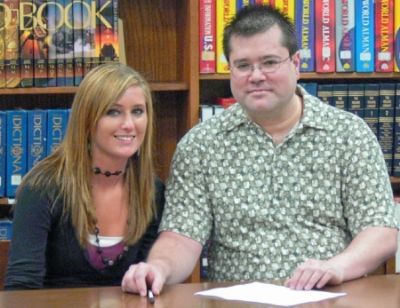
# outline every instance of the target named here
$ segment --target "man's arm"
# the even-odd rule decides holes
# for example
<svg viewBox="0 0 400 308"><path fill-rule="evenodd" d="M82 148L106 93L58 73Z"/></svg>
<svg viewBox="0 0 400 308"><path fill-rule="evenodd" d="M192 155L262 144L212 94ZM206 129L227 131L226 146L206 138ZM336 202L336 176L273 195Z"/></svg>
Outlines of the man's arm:
<svg viewBox="0 0 400 308"><path fill-rule="evenodd" d="M285 285L290 288L299 290L303 289L308 290L315 287L321 288L327 284L336 285L348 280L358 278L369 273L375 269L383 262L396 253L397 247L397 229L393 228L379 227L368 227L357 235L343 252L332 258L324 261L311 259L307 260L296 269L291 278L286 281Z"/></svg>
<svg viewBox="0 0 400 308"><path fill-rule="evenodd" d="M123 291L127 292L138 293L142 296L146 295L148 287L157 295L161 292L162 288L165 283L170 284L184 281L191 273L201 253L202 245L198 242L192 239L174 232L165 231L160 234L150 252L146 263L142 262L131 266L124 276L121 284Z"/></svg>

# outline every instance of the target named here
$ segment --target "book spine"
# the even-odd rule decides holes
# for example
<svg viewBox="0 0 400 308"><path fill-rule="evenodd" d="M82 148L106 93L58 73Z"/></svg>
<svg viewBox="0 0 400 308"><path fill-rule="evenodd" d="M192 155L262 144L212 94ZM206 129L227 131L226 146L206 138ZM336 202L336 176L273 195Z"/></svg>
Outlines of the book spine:
<svg viewBox="0 0 400 308"><path fill-rule="evenodd" d="M396 3L395 1L395 6L394 11L395 9L394 26L394 65L395 63L394 69L396 72L400 72L400 3L398 0Z"/></svg>
<svg viewBox="0 0 400 308"><path fill-rule="evenodd" d="M0 112L0 197L5 197L6 195L6 148L7 142L6 138L7 126L7 117L5 112L1 111Z"/></svg>
<svg viewBox="0 0 400 308"><path fill-rule="evenodd" d="M378 137L378 129L379 107L379 84L371 83L367 83L364 90L365 100L365 104L364 117L365 121L368 125L374 134Z"/></svg>
<svg viewBox="0 0 400 308"><path fill-rule="evenodd" d="M216 2L216 22L217 26L216 31L217 43L216 41L217 51L216 63L217 69L217 73L229 73L229 65L223 51L223 47L222 43L223 39L223 33L225 25L232 19L236 12L236 0L221 0Z"/></svg>
<svg viewBox="0 0 400 308"><path fill-rule="evenodd" d="M100 59L101 49L101 32L102 24L101 20L97 16L96 21L96 27L94 45L95 50L94 57L92 57L92 68L97 66L101 63ZM96 13L100 11L101 11L101 6L102 0L96 0L96 2L92 1L92 11L93 9Z"/></svg>
<svg viewBox="0 0 400 308"><path fill-rule="evenodd" d="M34 36L33 31L33 6L31 0L20 0L20 6L19 15L20 19L19 24L19 33L20 37L19 41L20 45L20 53L21 75L21 81L20 83L21 87L33 87L33 47L32 40Z"/></svg>
<svg viewBox="0 0 400 308"><path fill-rule="evenodd" d="M28 144L27 169L28 171L47 155L46 147L47 127L47 110L28 110Z"/></svg>
<svg viewBox="0 0 400 308"><path fill-rule="evenodd" d="M326 73L335 71L335 2L332 0L322 0L320 1L316 1L315 10L315 20L316 52L316 71L320 73Z"/></svg>
<svg viewBox="0 0 400 308"><path fill-rule="evenodd" d="M46 142L47 156L54 152L56 148L60 145L64 137L66 131L68 120L68 111L64 109L49 109L47 112L47 135Z"/></svg>
<svg viewBox="0 0 400 308"><path fill-rule="evenodd" d="M398 177L400 177L400 83L396 84L395 106L395 113L394 134L394 145L393 153L394 151L393 157L394 155L393 162L393 170L392 175Z"/></svg>
<svg viewBox="0 0 400 308"><path fill-rule="evenodd" d="M14 88L20 86L20 71L19 48L19 20L18 16L19 12L19 0L4 0L4 4L8 9L10 16L9 22L5 24L5 64L6 88ZM5 17L7 20L7 10Z"/></svg>
<svg viewBox="0 0 400 308"><path fill-rule="evenodd" d="M248 6L251 4L249 0L236 0L236 10L238 11L243 8L243 7Z"/></svg>
<svg viewBox="0 0 400 308"><path fill-rule="evenodd" d="M311 72L315 71L315 37L314 35L315 31L314 4L314 0L300 0L296 2L296 15L295 19L296 23L296 30L298 34L298 44L300 51L300 72Z"/></svg>
<svg viewBox="0 0 400 308"><path fill-rule="evenodd" d="M301 85L305 90L305 91L314 96L317 96L318 94L318 83L314 82L300 82L299 85Z"/></svg>
<svg viewBox="0 0 400 308"><path fill-rule="evenodd" d="M59 88L66 85L66 70L65 47L65 34L66 36L65 28L65 24L64 9L65 5L64 0L55 0L55 2L60 9L61 10L56 10L56 14L55 21L56 24L55 31L52 38L53 44L55 46L56 54L56 84ZM57 23L57 21L58 20L61 22Z"/></svg>
<svg viewBox="0 0 400 308"><path fill-rule="evenodd" d="M375 68L376 72L393 72L394 68L393 44L394 38L394 25L393 0L375 0L375 35L376 39L375 44Z"/></svg>
<svg viewBox="0 0 400 308"><path fill-rule="evenodd" d="M295 7L295 1L293 0L275 0L274 6L289 17L292 21L294 21Z"/></svg>
<svg viewBox="0 0 400 308"><path fill-rule="evenodd" d="M356 31L355 40L356 44L355 51L355 68L357 72L373 72L375 68L374 57L375 59L375 32L374 34L375 24L374 0L356 0L357 15L355 14Z"/></svg>
<svg viewBox="0 0 400 308"><path fill-rule="evenodd" d="M14 110L10 111L7 111L7 137L6 178L6 195L11 198L15 197L15 193L17 188L21 182L23 177L26 173L27 163L27 116L26 111L20 110Z"/></svg>
<svg viewBox="0 0 400 308"><path fill-rule="evenodd" d="M71 9L73 12L73 44L74 66L74 85L78 87L83 78L84 71L83 66L83 17L82 12L83 8L82 1L73 1Z"/></svg>
<svg viewBox="0 0 400 308"><path fill-rule="evenodd" d="M365 85L361 84L350 83L348 89L348 111L364 119L365 100L364 97L364 86Z"/></svg>
<svg viewBox="0 0 400 308"><path fill-rule="evenodd" d="M378 134L378 138L388 170L388 174L392 174L393 158L393 137L394 119L395 97L395 83L380 83L379 98L379 111Z"/></svg>
<svg viewBox="0 0 400 308"><path fill-rule="evenodd" d="M64 25L64 48L65 70L65 86L74 86L74 31L73 26L74 12L72 8L73 0L64 0L64 18L65 16Z"/></svg>
<svg viewBox="0 0 400 308"><path fill-rule="evenodd" d="M47 9L48 15L47 20L48 42L48 57L47 68L48 66L47 74L48 72L47 79L47 87L55 87L57 84L57 33L58 29L61 25L60 20L57 16L61 16L60 8L56 2L49 2L47 5Z"/></svg>
<svg viewBox="0 0 400 308"><path fill-rule="evenodd" d="M95 19L91 18L93 9L96 10L96 3L94 0L94 8L92 5L92 0L82 0L82 20L83 32L82 36L83 44L83 72L84 76L91 70L92 66L92 60L96 54L95 38L96 32L96 24Z"/></svg>
<svg viewBox="0 0 400 308"><path fill-rule="evenodd" d="M47 0L33 0L34 10L34 14L36 11L36 22L33 26L34 30L34 50L33 54L34 58L34 78L33 82L35 87L46 87L48 83L48 75L47 71L48 69L47 65L48 57L47 29L48 27L47 23L48 21L47 17L48 13L47 8Z"/></svg>
<svg viewBox="0 0 400 308"><path fill-rule="evenodd" d="M334 104L333 103L332 101L333 93L333 85L329 84L318 84L317 95L320 100L330 105Z"/></svg>
<svg viewBox="0 0 400 308"><path fill-rule="evenodd" d="M355 39L355 6L354 0L341 0L336 2L336 10L335 14L336 18L336 63L336 72L350 72L354 71L354 67Z"/></svg>
<svg viewBox="0 0 400 308"><path fill-rule="evenodd" d="M112 0L113 21L113 25L112 29L113 33L113 40L114 54L113 61L115 62L119 62L120 50L119 38L118 31L118 26L119 22L118 17L119 13L118 12L119 7L118 6L118 1L120 0Z"/></svg>
<svg viewBox="0 0 400 308"><path fill-rule="evenodd" d="M215 29L216 25L215 20L215 0L200 0L199 23L199 27L200 33L199 37L200 59L200 64L199 69L201 74L215 73L215 56L216 42Z"/></svg>
<svg viewBox="0 0 400 308"><path fill-rule="evenodd" d="M347 102L348 98L348 85L346 84L335 84L333 85L332 94L333 98L332 99L332 106L343 110L347 110L348 106Z"/></svg>
<svg viewBox="0 0 400 308"><path fill-rule="evenodd" d="M256 0L253 2L257 5L269 5L273 7L274 7L275 3L275 0Z"/></svg>
<svg viewBox="0 0 400 308"><path fill-rule="evenodd" d="M113 10L111 1L107 0L100 0L100 9L102 17L100 20L100 46L101 44L100 53L100 63L106 63L113 62L116 55L116 51L113 45L114 41L113 40Z"/></svg>
<svg viewBox="0 0 400 308"><path fill-rule="evenodd" d="M5 60L5 14L4 1L0 0L0 4L2 4L0 7L0 88L5 88L6 86L6 74L5 69L6 71Z"/></svg>

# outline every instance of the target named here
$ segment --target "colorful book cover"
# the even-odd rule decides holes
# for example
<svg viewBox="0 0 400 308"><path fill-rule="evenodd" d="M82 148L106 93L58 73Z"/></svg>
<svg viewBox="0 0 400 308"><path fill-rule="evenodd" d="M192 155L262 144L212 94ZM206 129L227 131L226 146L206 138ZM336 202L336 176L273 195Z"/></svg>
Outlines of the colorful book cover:
<svg viewBox="0 0 400 308"><path fill-rule="evenodd" d="M82 0L82 12L83 30L83 34L82 38L83 42L83 74L85 75L91 70L92 66L92 62L96 55L96 46L95 42L96 30L96 19L91 18L92 7L91 6L92 0Z"/></svg>
<svg viewBox="0 0 400 308"><path fill-rule="evenodd" d="M373 83L367 83L364 88L365 102L364 119L374 134L378 137L378 132L379 110L379 84Z"/></svg>
<svg viewBox="0 0 400 308"><path fill-rule="evenodd" d="M103 26L102 20L98 17L94 20L96 20L96 28L94 42L95 51L95 55L92 59L92 68L98 66L101 62L100 58L101 54L101 30ZM101 4L102 4L104 0L98 0L96 3L96 12L98 12L102 10L102 8Z"/></svg>
<svg viewBox="0 0 400 308"><path fill-rule="evenodd" d="M47 127L47 110L42 110L37 109L35 110L28 110L28 134L27 167L28 171L47 155L46 147Z"/></svg>
<svg viewBox="0 0 400 308"><path fill-rule="evenodd" d="M333 85L331 84L318 84L317 93L318 98L322 101L330 105L334 104L333 103L332 98L333 100Z"/></svg>
<svg viewBox="0 0 400 308"><path fill-rule="evenodd" d="M340 0L335 2L335 6L336 10L335 14L336 32L336 72L350 72L354 71L355 67L355 4L354 0Z"/></svg>
<svg viewBox="0 0 400 308"><path fill-rule="evenodd" d="M346 84L334 84L332 90L332 106L343 110L347 110L348 106L348 85Z"/></svg>
<svg viewBox="0 0 400 308"><path fill-rule="evenodd" d="M36 8L36 18L37 22L33 25L34 29L33 31L34 35L34 49L33 53L34 57L34 87L46 87L48 83L47 63L48 57L47 16L47 0L33 0L33 4ZM40 12L40 14L37 13Z"/></svg>
<svg viewBox="0 0 400 308"><path fill-rule="evenodd" d="M395 106L395 113L394 134L394 146L393 153L394 151L393 166L393 170L392 175L398 177L400 177L400 83L396 84Z"/></svg>
<svg viewBox="0 0 400 308"><path fill-rule="evenodd" d="M49 155L54 152L54 151L61 143L64 137L66 130L68 122L68 110L64 109L49 109L47 112L47 136L46 143L47 155Z"/></svg>
<svg viewBox="0 0 400 308"><path fill-rule="evenodd" d="M361 118L364 118L365 101L364 96L364 84L350 83L348 87L348 108L347 110L352 113L355 114Z"/></svg>
<svg viewBox="0 0 400 308"><path fill-rule="evenodd" d="M394 52L393 48L394 36L394 9L392 0L376 0L375 4L375 68L376 72L393 72L394 68Z"/></svg>
<svg viewBox="0 0 400 308"><path fill-rule="evenodd" d="M238 11L244 7L253 4L253 1L251 0L236 0L236 10Z"/></svg>
<svg viewBox="0 0 400 308"><path fill-rule="evenodd" d="M395 53L394 58L394 62L395 66L394 69L397 73L398 72L400 71L400 3L398 0L395 4L394 29L394 51Z"/></svg>
<svg viewBox="0 0 400 308"><path fill-rule="evenodd" d="M315 1L315 39L316 51L315 49L316 57L316 71L320 73L326 73L335 71L335 1L331 0L325 0L321 1Z"/></svg>
<svg viewBox="0 0 400 308"><path fill-rule="evenodd" d="M5 11L4 6L0 6L0 88L5 88L6 86L6 81L5 62ZM4 1L0 1L1 4Z"/></svg>
<svg viewBox="0 0 400 308"><path fill-rule="evenodd" d="M273 5L284 13L289 17L290 17L292 21L294 21L295 7L295 0L275 0Z"/></svg>
<svg viewBox="0 0 400 308"><path fill-rule="evenodd" d="M83 78L84 71L83 64L83 1L72 2L73 20L73 44L74 66L74 85L77 86L79 85Z"/></svg>
<svg viewBox="0 0 400 308"><path fill-rule="evenodd" d="M216 28L215 17L215 0L200 0L199 15L199 33L200 31L199 39L200 39L199 43L200 61L199 70L200 74L215 73L215 61L216 37L215 32Z"/></svg>
<svg viewBox="0 0 400 308"><path fill-rule="evenodd" d="M48 72L47 79L47 87L53 87L57 86L57 41L58 29L56 28L60 26L60 11L56 5L49 5L47 8L48 15L47 16L48 46L48 54L47 69L48 67L47 74Z"/></svg>
<svg viewBox="0 0 400 308"><path fill-rule="evenodd" d="M105 0L100 0L100 9L102 17L100 20L100 62L103 63L114 62L117 55L117 51L114 45L114 23L113 6L111 1Z"/></svg>
<svg viewBox="0 0 400 308"><path fill-rule="evenodd" d="M0 197L5 197L6 195L6 184L5 186L6 180L6 147L7 143L6 141L7 121L7 117L5 112L4 111L0 111Z"/></svg>
<svg viewBox="0 0 400 308"><path fill-rule="evenodd" d="M12 110L7 112L7 137L6 176L6 195L11 198L15 197L15 193L17 188L21 182L23 177L27 171L27 113L23 110Z"/></svg>
<svg viewBox="0 0 400 308"><path fill-rule="evenodd" d="M5 19L7 22L7 16L9 13L9 23L5 22L5 64L6 88L14 88L19 86L20 82L20 71L19 48L19 0L4 0L4 6L8 8L8 11L5 12Z"/></svg>
<svg viewBox="0 0 400 308"><path fill-rule="evenodd" d="M275 3L275 0L254 0L254 3L257 5L269 5L273 7L274 7Z"/></svg>
<svg viewBox="0 0 400 308"><path fill-rule="evenodd" d="M378 134L378 140L381 147L388 170L389 174L393 173L392 172L393 160L393 138L394 120L394 116L396 85L393 83L381 83L379 93L379 111Z"/></svg>
<svg viewBox="0 0 400 308"><path fill-rule="evenodd" d="M374 4L374 0L356 0L356 5L355 5L357 12L355 15L356 31L355 40L356 44L355 49L355 68L357 72L374 72L375 68L375 21Z"/></svg>
<svg viewBox="0 0 400 308"><path fill-rule="evenodd" d="M34 45L33 20L33 8L31 0L20 0L20 20L19 29L20 41L19 39L20 47L20 56L21 78L20 87L33 87L33 77L34 71L33 64L34 50L33 52ZM36 15L34 19L37 19Z"/></svg>
<svg viewBox="0 0 400 308"><path fill-rule="evenodd" d="M68 7L72 7L73 0L64 0L64 14L65 19L64 24L64 48L65 70L65 86L74 86L74 39L73 18L74 18L73 13L74 13L73 9L65 9Z"/></svg>
<svg viewBox="0 0 400 308"><path fill-rule="evenodd" d="M222 46L223 38L223 33L225 25L229 22L236 13L236 0L221 0L216 2L216 22L217 26L216 31L217 43L216 41L217 51L216 63L217 67L217 73L229 73L229 65L223 51L223 44Z"/></svg>
<svg viewBox="0 0 400 308"><path fill-rule="evenodd" d="M65 25L64 10L56 10L56 16L55 20L56 26L55 31L52 37L52 41L56 51L56 85L59 87L66 85L66 69L65 48L66 42L65 35L66 37ZM65 0L56 0L55 2L58 7L65 7ZM57 23L58 19L61 22Z"/></svg>
<svg viewBox="0 0 400 308"><path fill-rule="evenodd" d="M295 18L296 26L296 31L298 35L298 44L300 51L300 72L311 72L315 71L315 25L314 0L298 0L296 3L296 14Z"/></svg>
<svg viewBox="0 0 400 308"><path fill-rule="evenodd" d="M119 0L114 0L112 1L113 7L113 29L112 27L113 35L113 44L114 52L113 61L115 62L119 62L120 54L119 34L118 32L119 18L118 20L119 12L118 14L119 8L118 6Z"/></svg>

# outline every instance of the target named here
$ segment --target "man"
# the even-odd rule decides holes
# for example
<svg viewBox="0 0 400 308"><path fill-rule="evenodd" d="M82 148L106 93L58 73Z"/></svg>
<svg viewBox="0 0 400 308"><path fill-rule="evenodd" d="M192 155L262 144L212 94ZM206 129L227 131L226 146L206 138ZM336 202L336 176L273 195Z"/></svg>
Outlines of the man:
<svg viewBox="0 0 400 308"><path fill-rule="evenodd" d="M123 290L145 295L148 286L156 294L160 294L163 284L181 282L190 274L206 241L210 238L209 257L209 275L212 280L235 281L285 279L285 285L294 289L320 288L327 284L336 284L365 275L373 270L397 250L397 227L393 217L393 198L384 160L377 139L361 119L351 114L326 105L297 86L300 59L294 28L289 19L276 10L267 6L243 8L224 31L224 50L231 68L231 90L238 103L220 115L195 127L181 140L174 157L172 169L167 185L167 203L160 229L161 233L146 262L131 266L122 282Z"/></svg>

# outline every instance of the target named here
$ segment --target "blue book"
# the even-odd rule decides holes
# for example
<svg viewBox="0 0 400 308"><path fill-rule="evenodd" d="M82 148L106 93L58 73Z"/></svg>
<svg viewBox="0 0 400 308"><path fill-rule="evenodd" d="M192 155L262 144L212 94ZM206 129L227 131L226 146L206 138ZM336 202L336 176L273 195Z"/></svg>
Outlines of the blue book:
<svg viewBox="0 0 400 308"><path fill-rule="evenodd" d="M332 100L331 105L335 107L343 110L347 110L348 108L348 85L346 84L334 84L332 90Z"/></svg>
<svg viewBox="0 0 400 308"><path fill-rule="evenodd" d="M364 89L364 84L362 84L350 83L348 89L348 111L364 119L365 104Z"/></svg>
<svg viewBox="0 0 400 308"><path fill-rule="evenodd" d="M396 84L395 106L395 111L394 132L394 143L393 148L394 146L393 153L394 151L393 166L393 170L392 175L398 177L400 177L400 83Z"/></svg>
<svg viewBox="0 0 400 308"><path fill-rule="evenodd" d="M241 8L242 8L249 5L253 5L254 4L254 0L236 0L236 7L238 12Z"/></svg>
<svg viewBox="0 0 400 308"><path fill-rule="evenodd" d="M308 93L314 96L317 96L318 92L318 84L315 82L307 82L303 83L299 83Z"/></svg>
<svg viewBox="0 0 400 308"><path fill-rule="evenodd" d="M6 112L7 116L7 142L6 173L6 196L11 198L15 197L15 193L17 188L21 182L23 177L27 171L27 112L24 110L11 110Z"/></svg>
<svg viewBox="0 0 400 308"><path fill-rule="evenodd" d="M315 20L314 15L315 9L314 0L305 1L303 0L297 0L295 8L295 22L296 30L298 37L297 39L300 52L300 72L311 72L315 71Z"/></svg>
<svg viewBox="0 0 400 308"><path fill-rule="evenodd" d="M394 119L395 97L395 90L396 85L393 83L381 83L379 91L379 111L378 134L378 140L380 144L388 170L388 174L392 174L393 158L393 139Z"/></svg>
<svg viewBox="0 0 400 308"><path fill-rule="evenodd" d="M331 84L318 84L317 93L318 98L322 101L330 105L332 105L333 95L332 90L333 92L333 85Z"/></svg>
<svg viewBox="0 0 400 308"><path fill-rule="evenodd" d="M49 109L47 112L47 152L47 156L54 152L54 151L61 143L64 137L66 131L68 120L68 110L64 109Z"/></svg>
<svg viewBox="0 0 400 308"><path fill-rule="evenodd" d="M354 0L337 0L335 3L336 14L335 19L336 27L335 31L336 35L336 72L350 72L354 71L355 67L354 59L355 49L355 6Z"/></svg>
<svg viewBox="0 0 400 308"><path fill-rule="evenodd" d="M375 53L375 43L374 0L356 0L355 8L357 8L357 12L355 16L356 31L355 40L356 44L355 53L355 67L357 72L374 72L375 67L374 63Z"/></svg>
<svg viewBox="0 0 400 308"><path fill-rule="evenodd" d="M41 160L47 155L46 145L47 131L47 110L28 110L28 150L27 169L28 171Z"/></svg>
<svg viewBox="0 0 400 308"><path fill-rule="evenodd" d="M378 137L378 132L379 110L379 84L373 83L365 84L364 94L365 98L365 103L364 118L366 122L374 134Z"/></svg>
<svg viewBox="0 0 400 308"><path fill-rule="evenodd" d="M6 195L6 185L5 187L6 179L6 144L7 118L6 113L2 111L0 111L0 197L5 197Z"/></svg>

